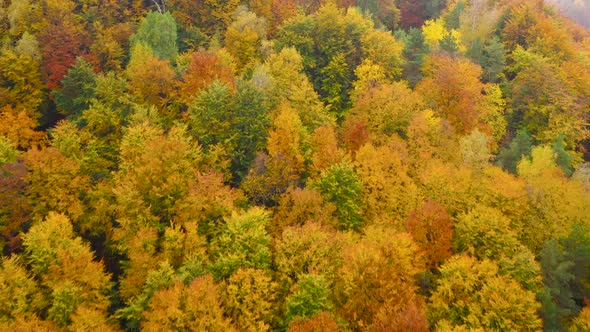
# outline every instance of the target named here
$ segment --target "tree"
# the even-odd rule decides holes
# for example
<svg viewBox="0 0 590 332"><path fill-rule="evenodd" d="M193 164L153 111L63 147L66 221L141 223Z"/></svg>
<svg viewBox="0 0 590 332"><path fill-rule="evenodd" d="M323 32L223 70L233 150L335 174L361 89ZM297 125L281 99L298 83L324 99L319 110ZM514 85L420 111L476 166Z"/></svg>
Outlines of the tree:
<svg viewBox="0 0 590 332"><path fill-rule="evenodd" d="M237 60L239 69L243 67L257 58L257 54L263 40L266 40L266 19L257 17L255 13L245 10L238 10L235 15L234 20L229 26L225 32L225 45L229 52Z"/></svg>
<svg viewBox="0 0 590 332"><path fill-rule="evenodd" d="M2 258L0 266L0 297L2 301L2 305L0 311L0 322L4 323L34 317L35 313L43 309L46 304L46 302L39 286L30 273L26 270L22 257L14 255L9 258Z"/></svg>
<svg viewBox="0 0 590 332"><path fill-rule="evenodd" d="M182 101L188 105L192 104L193 100L198 97L201 91L208 88L213 82L217 81L227 86L231 87L235 87L235 82L233 70L228 64L224 63L218 54L213 53L209 53L203 50L192 53L188 66L182 74L182 79L178 84L179 89L178 93Z"/></svg>
<svg viewBox="0 0 590 332"><path fill-rule="evenodd" d="M450 216L443 206L433 200L429 200L409 214L406 223L406 228L422 252L429 268L436 268L445 260L451 256L451 242L453 235L453 227Z"/></svg>
<svg viewBox="0 0 590 332"><path fill-rule="evenodd" d="M574 224L590 225L589 217L583 212L590 207L590 200L581 183L573 181L569 181L560 168L555 164L555 154L550 146L540 146L533 148L531 160L524 158L517 167L519 175L527 182L527 192L532 210L525 222L524 227L530 229L523 236L523 243L534 251L540 249L545 241L555 236L566 236Z"/></svg>
<svg viewBox="0 0 590 332"><path fill-rule="evenodd" d="M557 138L552 145L552 148L555 154L555 161L562 170L567 177L571 176L573 172L572 162L573 156L572 156L566 152L565 148L564 135L562 134Z"/></svg>
<svg viewBox="0 0 590 332"><path fill-rule="evenodd" d="M233 106L231 98L231 89L217 80L196 98L190 110L191 130L193 135L202 145L206 147L226 142L231 139L231 122Z"/></svg>
<svg viewBox="0 0 590 332"><path fill-rule="evenodd" d="M163 13L153 11L148 13L142 21L136 33L131 38L131 44L132 50L139 42L153 50L155 56L161 60L172 60L177 54L177 28L176 23L173 17L169 12Z"/></svg>
<svg viewBox="0 0 590 332"><path fill-rule="evenodd" d="M111 287L109 274L105 273L102 263L93 261L94 255L87 244L83 243L81 238L75 236L71 222L65 215L50 213L44 221L33 225L24 238L23 243L25 250L25 255L30 263L31 271L41 281L44 286L49 288L51 303L47 310L48 317L62 327L72 324L76 325L90 317L94 317L93 325L98 326L108 325L106 321L107 309L109 305L107 294Z"/></svg>
<svg viewBox="0 0 590 332"><path fill-rule="evenodd" d="M565 145L573 150L581 141L589 137L590 133L585 124L587 116L586 100L590 97L590 90L584 87L586 85L580 77L590 77L588 70L577 66L560 66L548 58L534 52L519 47L511 54L514 61L511 71L515 76L511 83L511 95L507 102L510 110L510 123L513 128L526 129L530 135L538 141L544 143L550 143L557 139L560 134L564 136Z"/></svg>
<svg viewBox="0 0 590 332"><path fill-rule="evenodd" d="M367 227L364 237L344 250L344 264L338 275L335 290L335 297L337 301L337 311L348 323L351 328L358 330L391 330L396 331L414 326L417 331L427 331L424 307L424 300L416 293L417 287L414 282L414 276L423 270L424 266L423 260L418 254L418 249L408 233L396 233L394 229L383 227ZM418 323L404 322L403 317L414 311Z"/></svg>
<svg viewBox="0 0 590 332"><path fill-rule="evenodd" d="M223 284L221 292L221 297L222 305L227 315L233 319L234 324L244 331L269 331L272 320L273 309L277 290L277 285L264 270L248 269L239 269Z"/></svg>
<svg viewBox="0 0 590 332"><path fill-rule="evenodd" d="M27 185L25 180L26 172L26 166L22 160L17 161L15 160L11 163L0 163L0 194L0 246L4 255L21 250L21 241L22 233L27 227L31 220L31 212L32 208L25 194ZM0 143L2 138L0 136Z"/></svg>
<svg viewBox="0 0 590 332"><path fill-rule="evenodd" d="M432 327L443 330L456 329L483 329L497 331L509 330L534 331L541 329L542 323L536 313L540 306L535 300L535 294L522 288L516 281L509 277L498 275L498 266L493 262L488 260L478 261L470 256L458 255L453 257L440 268L441 275L429 302L429 321Z"/></svg>
<svg viewBox="0 0 590 332"><path fill-rule="evenodd" d="M201 331L234 331L236 330L229 319L225 318L218 296L218 287L214 282L212 275L207 275L194 279L188 286L180 282L176 282L173 286L156 292L150 301L149 306L149 310L144 313L144 321L142 324L142 328L147 331L159 331L163 329L172 330L181 330L183 329Z"/></svg>
<svg viewBox="0 0 590 332"><path fill-rule="evenodd" d="M302 276L298 282L293 288L292 292L285 300L285 323L288 324L296 318L312 318L315 314L332 309L332 304L329 298L329 291L327 281L320 275L308 274Z"/></svg>
<svg viewBox="0 0 590 332"><path fill-rule="evenodd" d="M355 69L362 61L361 39L373 29L373 23L362 16L357 10L350 8L346 11L337 8L335 4L327 4L312 15L293 20L283 26L278 33L277 43L279 47L286 46L294 46L302 56L305 70L312 82L315 89L320 95L322 100L331 106L330 111L337 117L342 117L349 104L349 91L352 86L353 74ZM379 53L382 56L388 57L392 55ZM374 40L369 38L367 46L372 45L369 41ZM369 47L371 52L377 50Z"/></svg>
<svg viewBox="0 0 590 332"><path fill-rule="evenodd" d="M362 184L357 174L348 161L343 161L322 173L321 178L311 186L315 188L320 192L326 201L334 203L336 207L335 215L338 220L338 228L343 229L358 229L361 225L363 221L361 213L362 203L361 199L362 195Z"/></svg>
<svg viewBox="0 0 590 332"><path fill-rule="evenodd" d="M344 151L339 148L336 133L334 128L330 126L323 126L317 128L310 136L309 140L310 148L312 152L312 162L309 168L310 177L318 176L321 172L329 167L342 161L344 157Z"/></svg>
<svg viewBox="0 0 590 332"><path fill-rule="evenodd" d="M31 120L37 120L39 117L38 109L44 99L44 91L45 85L41 79L40 66L39 60L27 54L19 54L7 49L3 49L0 53L0 65L3 69L0 73L0 95L3 99L0 103L0 109L8 107L24 112ZM18 125L17 122L12 125Z"/></svg>
<svg viewBox="0 0 590 332"><path fill-rule="evenodd" d="M271 238L267 233L265 229L269 216L267 212L260 208L256 207L241 214L234 213L231 217L227 219L222 232L212 243L212 252L213 264L209 267L213 274L218 280L230 277L234 272L240 268L246 268L269 269L271 262L270 249L269 247Z"/></svg>
<svg viewBox="0 0 590 332"><path fill-rule="evenodd" d="M288 330L292 332L328 332L339 331L339 326L332 316L327 312L322 312L317 314L312 317L307 319L298 317L289 323Z"/></svg>
<svg viewBox="0 0 590 332"><path fill-rule="evenodd" d="M490 152L488 136L476 129L468 135L460 139L460 148L464 164L477 170L481 170L489 165L488 163L492 156Z"/></svg>
<svg viewBox="0 0 590 332"><path fill-rule="evenodd" d="M391 79L401 77L402 67L405 63L402 54L404 46L400 41L396 40L394 36L389 32L376 30L372 30L361 36L361 48L365 59L369 59L376 64L382 66L385 71L387 77Z"/></svg>
<svg viewBox="0 0 590 332"><path fill-rule="evenodd" d="M282 195L278 201L278 206L275 208L273 217L269 229L272 235L280 235L286 227L293 226L301 226L310 222L316 222L326 226L333 226L335 222L333 215L336 209L335 205L329 202L325 202L318 190L305 188L304 189L291 187Z"/></svg>
<svg viewBox="0 0 590 332"><path fill-rule="evenodd" d="M500 150L496 160L496 164L506 170L516 175L516 167L522 158L523 157L529 157L532 147L532 140L525 129L518 131L516 135L510 143L509 145Z"/></svg>
<svg viewBox="0 0 590 332"><path fill-rule="evenodd" d="M85 191L90 185L90 179L85 175L81 173L81 166L79 162L71 158L65 157L56 147L48 147L40 150L36 149L31 149L24 155L25 163L28 169L28 173L26 179L28 184L27 195L34 203L34 213L37 217L41 217L52 211L67 214L75 223L82 214L84 208L82 198Z"/></svg>
<svg viewBox="0 0 590 332"><path fill-rule="evenodd" d="M499 272L503 275L509 275L521 284L526 290L538 291L541 285L540 278L540 267L531 252L518 241L516 232L510 228L510 221L497 210L481 206L477 206L469 212L458 217L458 222L455 228L455 238L454 243L458 252L466 253L481 260L490 259L497 261L499 266Z"/></svg>
<svg viewBox="0 0 590 332"><path fill-rule="evenodd" d="M309 274L322 276L330 289L338 275L338 270L342 266L344 257L343 256L342 250L346 242L342 236L333 230L332 230L315 222L311 222L301 226L296 226L286 227L275 242L274 248L275 252L274 263L276 267L277 277L281 287L288 288Z"/></svg>
<svg viewBox="0 0 590 332"><path fill-rule="evenodd" d="M61 82L67 73L68 69L76 62L76 57L84 55L85 43L83 33L79 27L61 22L51 24L43 30L43 33L39 35L39 41L42 46L42 55L41 71L45 80L47 87L52 90L59 90L61 87Z"/></svg>
<svg viewBox="0 0 590 332"><path fill-rule="evenodd" d="M406 60L406 62L403 68L403 76L410 84L413 87L422 79L421 68L425 57L429 52L428 44L426 43L421 29L415 28L410 28L407 34L403 34L401 38L404 42L404 49L402 54Z"/></svg>
<svg viewBox="0 0 590 332"><path fill-rule="evenodd" d="M388 138L395 134L405 137L407 134L407 129L413 117L426 106L420 94L413 91L404 82L396 82L392 83L375 84L375 86L367 87L359 92L354 99L352 108L349 115L358 119L366 122L373 138L374 143L382 143L388 140ZM362 68L362 65L356 68L358 69ZM358 72L357 77L361 78Z"/></svg>
<svg viewBox="0 0 590 332"><path fill-rule="evenodd" d="M440 114L451 122L459 134L465 134L471 132L478 124L484 98L482 93L484 86L479 79L482 73L481 67L464 58L459 58L455 59L447 56L431 56L424 67L424 75L427 77L421 81L417 88L420 93L426 98L427 104L437 110Z"/></svg>
<svg viewBox="0 0 590 332"><path fill-rule="evenodd" d="M302 123L310 132L322 125L330 125L334 123L334 119L332 115L327 112L324 106L309 79L304 72L304 60L295 48L291 47L284 47L280 52L270 55L263 65L254 72L252 80L260 88L270 97L271 109L284 103L288 103L297 111Z"/></svg>
<svg viewBox="0 0 590 332"><path fill-rule="evenodd" d="M363 213L366 223L388 223L400 229L410 210L416 207L419 200L417 187L413 180L408 176L408 169L399 153L385 146L376 148L369 143L357 150L355 161L355 170L362 185L361 201L364 209Z"/></svg>
<svg viewBox="0 0 590 332"><path fill-rule="evenodd" d="M172 84L175 74L170 67L168 60L159 60L154 57L154 53L147 45L142 42L136 42L132 50L131 57L126 69L129 90L138 98L141 103L147 103L158 106L165 104L172 91L173 84Z"/></svg>
<svg viewBox="0 0 590 332"><path fill-rule="evenodd" d="M587 227L578 224L573 226L570 233L567 237L549 239L545 244L540 253L540 261L543 271L545 290L543 301L542 315L545 320L547 329L564 329L568 320L579 313L585 300L588 296L590 289L587 285L587 273L590 268L590 240L588 236Z"/></svg>
<svg viewBox="0 0 590 332"><path fill-rule="evenodd" d="M94 89L96 78L92 66L82 58L78 58L77 63L69 69L66 75L62 81L62 89L54 92L54 97L58 108L70 119L76 119L81 115L82 111L88 108L90 104L90 100L94 97Z"/></svg>

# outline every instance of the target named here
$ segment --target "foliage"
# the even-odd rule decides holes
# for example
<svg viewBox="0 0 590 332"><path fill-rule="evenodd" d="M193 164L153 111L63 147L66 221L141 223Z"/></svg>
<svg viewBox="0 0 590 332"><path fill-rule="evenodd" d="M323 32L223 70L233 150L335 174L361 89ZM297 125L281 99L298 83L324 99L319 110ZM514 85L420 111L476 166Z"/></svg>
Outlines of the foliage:
<svg viewBox="0 0 590 332"><path fill-rule="evenodd" d="M441 267L441 275L431 299L429 315L430 324L438 329L459 328L467 329L510 330L534 331L540 329L542 323L535 313L541 305L535 300L535 294L522 288L518 283L509 277L498 275L498 267L494 262L487 260L479 261L469 256L457 256L452 258Z"/></svg>
<svg viewBox="0 0 590 332"><path fill-rule="evenodd" d="M338 220L338 227L342 229L356 229L360 227L362 223L361 207L362 185L358 176L350 164L346 162L341 163L333 166L324 172L319 180L312 185L321 193L325 200L334 203L336 207L335 215Z"/></svg>
<svg viewBox="0 0 590 332"><path fill-rule="evenodd" d="M163 13L153 11L148 13L142 21L136 33L131 38L131 46L133 47L139 43L143 44L151 49L156 57L161 60L171 60L177 55L177 28L176 23L173 17L169 12Z"/></svg>
<svg viewBox="0 0 590 332"><path fill-rule="evenodd" d="M341 331L588 330L590 239L590 31L565 17L571 10L558 11L544 1L446 0L167 0L133 1L63 0L0 0L0 309L0 331L115 331L119 330L264 331Z"/></svg>
<svg viewBox="0 0 590 332"><path fill-rule="evenodd" d="M250 268L266 269L270 267L270 237L266 232L265 227L269 217L265 211L259 208L252 208L252 209L240 215L234 214L227 220L223 231L212 245L213 247L213 257L214 261L210 268L214 276L218 279L230 277L239 267Z"/></svg>

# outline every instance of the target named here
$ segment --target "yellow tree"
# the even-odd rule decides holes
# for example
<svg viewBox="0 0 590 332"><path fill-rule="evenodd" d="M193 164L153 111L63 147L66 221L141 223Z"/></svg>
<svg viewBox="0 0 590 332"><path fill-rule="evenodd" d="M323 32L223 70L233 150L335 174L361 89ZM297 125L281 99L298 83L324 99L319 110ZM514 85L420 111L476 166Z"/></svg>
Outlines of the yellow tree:
<svg viewBox="0 0 590 332"><path fill-rule="evenodd" d="M423 68L425 78L418 84L417 89L424 97L428 105L451 122L459 134L469 133L478 125L481 106L485 101L483 93L484 85L480 80L482 73L481 67L464 58L452 58L448 56L432 55L426 61Z"/></svg>
<svg viewBox="0 0 590 332"><path fill-rule="evenodd" d="M297 282L304 276L308 274L321 275L331 287L338 274L338 269L343 265L343 255L342 250L347 240L333 230L314 222L310 222L302 226L293 226L285 228L280 236L275 242L275 253L274 262L276 266L277 278L283 288L287 289Z"/></svg>
<svg viewBox="0 0 590 332"><path fill-rule="evenodd" d="M523 158L518 167L518 173L526 182L526 187L532 210L525 222L524 227L527 231L522 234L522 242L535 252L541 248L546 240L558 236L566 236L577 222L587 226L590 225L590 218L586 212L590 207L590 198L581 183L569 180L555 162L555 155L550 146L540 146L533 149L531 159Z"/></svg>
<svg viewBox="0 0 590 332"><path fill-rule="evenodd" d="M331 166L336 164L342 161L344 157L344 151L341 150L338 145L338 140L334 128L330 126L323 126L315 129L313 133L310 135L309 142L311 152L312 152L311 163L309 170L311 177L316 176Z"/></svg>
<svg viewBox="0 0 590 332"><path fill-rule="evenodd" d="M425 109L425 104L421 96L409 88L406 83L401 82L387 83L380 83L374 79L362 85L366 85L355 92L355 97L353 100L353 105L349 116L365 121L367 128L371 133L372 140L377 144L383 144L390 136L395 134L405 136L407 133L407 129L413 117L419 112ZM358 76L359 82L365 80L364 76ZM360 65L356 70L362 70L364 65ZM357 75L362 73L357 71Z"/></svg>
<svg viewBox="0 0 590 332"><path fill-rule="evenodd" d="M225 33L225 46L230 54L236 59L240 69L257 59L257 54L263 40L266 40L266 19L258 17L255 13L244 10L239 10L235 15L234 21L231 23Z"/></svg>
<svg viewBox="0 0 590 332"><path fill-rule="evenodd" d="M255 269L240 269L225 282L221 288L221 301L226 313L242 331L267 331L270 329L274 312L275 300L277 293L277 284L273 282L267 271Z"/></svg>
<svg viewBox="0 0 590 332"><path fill-rule="evenodd" d="M453 257L440 268L441 276L431 297L428 306L429 321L432 328L443 331L459 329L467 330L474 329L497 331L517 330L522 331L539 331L543 323L537 314L541 304L536 301L534 292L526 290L512 278L498 274L498 267L494 262L487 260L479 261L469 256L460 255Z"/></svg>
<svg viewBox="0 0 590 332"><path fill-rule="evenodd" d="M65 215L50 213L45 220L34 225L24 237L25 255L29 261L32 273L40 279L42 284L50 290L49 298L51 303L47 311L48 317L62 327L72 324L72 328L87 326L93 329L108 328L107 319L107 309L109 305L109 300L107 295L111 288L110 275L104 272L103 263L94 261L94 255L87 244L83 243L81 238L75 236L71 222Z"/></svg>
<svg viewBox="0 0 590 332"><path fill-rule="evenodd" d="M304 67L302 57L295 48L285 47L280 52L270 55L263 65L254 72L253 81L255 82L271 96L271 102L275 105L279 105L286 102L290 104L298 113L303 125L311 131L320 126L334 124L334 118L328 114L308 78L303 71Z"/></svg>
<svg viewBox="0 0 590 332"><path fill-rule="evenodd" d="M408 233L397 233L390 228L378 227L370 227L365 230L365 236L356 243L344 249L344 263L342 268L339 272L336 287L337 311L348 323L350 327L356 330L375 330L402 331L406 330L419 331L427 331L427 324L424 309L424 300L416 293L417 287L413 282L415 275L424 269L422 258L418 254L418 249ZM417 312L416 319L408 321L404 319L411 312Z"/></svg>
<svg viewBox="0 0 590 332"><path fill-rule="evenodd" d="M269 227L270 233L275 237L280 235L287 226L300 226L310 222L316 222L329 227L335 227L336 222L333 215L336 209L335 205L330 202L326 202L317 190L305 188L304 189L291 187L281 196L279 200Z"/></svg>
<svg viewBox="0 0 590 332"><path fill-rule="evenodd" d="M149 310L144 313L144 319L142 323L142 329L146 331L179 330L204 331L236 331L230 320L224 316L224 312L220 304L219 295L219 286L215 284L212 275L206 275L194 279L188 286L179 281L169 288L160 290L154 294L149 303Z"/></svg>
<svg viewBox="0 0 590 332"><path fill-rule="evenodd" d="M56 147L49 147L40 149L32 149L27 152L24 157L29 171L27 178L29 185L27 189L29 197L35 202L35 212L38 217L44 216L50 211L54 211L67 214L76 223L84 210L84 206L82 198L85 192L90 186L90 179L81 172L81 163L65 156Z"/></svg>
<svg viewBox="0 0 590 332"><path fill-rule="evenodd" d="M408 175L408 166L402 159L399 153L385 146L376 148L369 143L359 149L356 154L355 167L363 186L364 215L369 223L389 223L400 229L410 210L416 208L420 199L418 189L414 182Z"/></svg>
<svg viewBox="0 0 590 332"><path fill-rule="evenodd" d="M175 75L171 68L167 60L160 60L155 57L152 50L141 42L137 42L133 48L130 61L126 69L127 77L129 81L129 89L139 100L142 103L146 102L150 104L160 106L164 104L168 98L172 90Z"/></svg>

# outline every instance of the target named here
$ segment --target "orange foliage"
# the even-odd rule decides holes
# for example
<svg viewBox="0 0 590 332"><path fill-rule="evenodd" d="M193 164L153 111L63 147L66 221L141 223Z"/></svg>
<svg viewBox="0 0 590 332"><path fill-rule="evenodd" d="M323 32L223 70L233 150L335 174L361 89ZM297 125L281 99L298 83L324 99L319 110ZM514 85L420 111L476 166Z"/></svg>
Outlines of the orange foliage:
<svg viewBox="0 0 590 332"><path fill-rule="evenodd" d="M423 252L429 268L435 268L447 258L451 256L451 243L453 232L451 217L442 205L433 200L429 200L419 208L411 212L407 219L407 229Z"/></svg>
<svg viewBox="0 0 590 332"><path fill-rule="evenodd" d="M176 73L171 69L167 60L160 60L152 57L142 66L135 66L128 68L127 73L129 80L129 89L143 101L156 105L161 105L167 100L172 90L172 83Z"/></svg>
<svg viewBox="0 0 590 332"><path fill-rule="evenodd" d="M74 27L67 25L61 25L52 24L47 27L39 37L39 41L42 46L43 61L41 69L48 88L53 90L57 90L61 88L61 81L67 73L69 67L75 63L77 57L84 54L85 42L82 33Z"/></svg>
<svg viewBox="0 0 590 332"><path fill-rule="evenodd" d="M275 211L271 226L273 228L270 233L276 233L280 234L285 227L291 226L302 225L309 222L317 222L326 225L333 226L334 221L332 215L336 208L333 203L325 202L319 192L313 189L289 188L286 193L281 196L278 206Z"/></svg>
<svg viewBox="0 0 590 332"><path fill-rule="evenodd" d="M477 126L480 109L480 104L484 102L484 96L482 92L485 85L479 80L482 73L481 67L464 58L455 58L439 55L434 55L429 57L424 66L425 79L418 84L417 89L422 94L433 109L437 111L444 117L450 121L458 133L463 134L469 133Z"/></svg>
<svg viewBox="0 0 590 332"><path fill-rule="evenodd" d="M33 130L37 127L37 121L30 117L29 112L17 110L8 105L0 109L0 135L2 135L14 142L17 147L21 149L27 149L40 143L45 136L45 133Z"/></svg>
<svg viewBox="0 0 590 332"><path fill-rule="evenodd" d="M187 103L192 101L196 94L207 87L216 80L217 80L235 89L235 81L232 69L221 62L218 55L208 53L203 50L193 53L191 60L186 72L182 74L182 81L178 83L180 99Z"/></svg>
<svg viewBox="0 0 590 332"><path fill-rule="evenodd" d="M345 120L342 126L344 144L348 150L352 152L356 152L359 148L368 142L370 137L370 132L367 123L363 120L359 118L354 117L350 117Z"/></svg>
<svg viewBox="0 0 590 332"><path fill-rule="evenodd" d="M321 312L308 319L301 318L297 318L290 323L288 330L291 332L335 332L340 330L339 326L329 313L325 312Z"/></svg>

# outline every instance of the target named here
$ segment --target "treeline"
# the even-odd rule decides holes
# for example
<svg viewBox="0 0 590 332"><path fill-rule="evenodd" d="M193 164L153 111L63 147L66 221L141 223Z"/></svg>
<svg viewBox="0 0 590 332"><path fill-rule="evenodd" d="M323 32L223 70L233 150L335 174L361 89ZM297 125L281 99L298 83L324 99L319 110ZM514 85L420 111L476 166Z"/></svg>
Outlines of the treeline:
<svg viewBox="0 0 590 332"><path fill-rule="evenodd" d="M458 331L474 329L504 331L588 331L590 327L590 213L590 125L590 32L561 16L541 1L466 1L354 0L326 1L282 0L220 1L0 0L0 249L0 331L171 330L224 331Z"/></svg>

